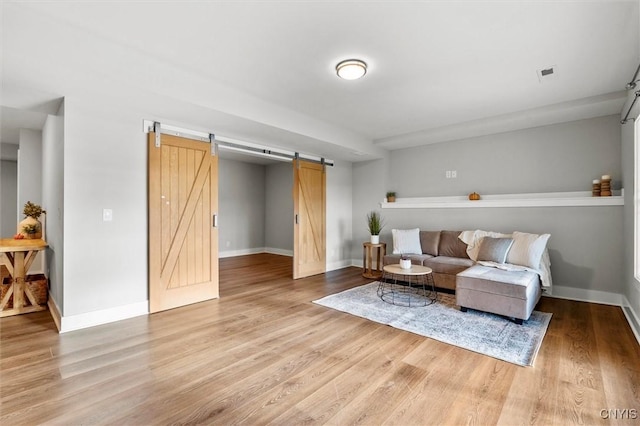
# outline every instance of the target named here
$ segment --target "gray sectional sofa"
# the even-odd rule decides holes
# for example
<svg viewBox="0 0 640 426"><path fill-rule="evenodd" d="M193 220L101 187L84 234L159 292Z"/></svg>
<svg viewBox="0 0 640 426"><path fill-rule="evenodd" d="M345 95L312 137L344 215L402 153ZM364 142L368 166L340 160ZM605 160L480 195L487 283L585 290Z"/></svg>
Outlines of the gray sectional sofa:
<svg viewBox="0 0 640 426"><path fill-rule="evenodd" d="M444 231L419 231L421 253L406 254L411 259L412 264L427 266L433 270L433 276L436 287L456 292L456 302L464 312L468 308L489 312L514 318L518 324L529 318L542 293L540 273L530 270L513 270L484 265L471 259L468 254L467 245L460 238L462 231ZM383 261L385 265L399 263L402 254L387 254Z"/></svg>
<svg viewBox="0 0 640 426"><path fill-rule="evenodd" d="M410 258L413 264L426 266L432 268L435 285L440 288L452 290L456 290L456 275L474 265L474 261L470 259L467 253L467 245L458 238L462 231L443 231L419 231L422 254L407 254ZM399 263L401 254L389 254L384 256L384 265Z"/></svg>

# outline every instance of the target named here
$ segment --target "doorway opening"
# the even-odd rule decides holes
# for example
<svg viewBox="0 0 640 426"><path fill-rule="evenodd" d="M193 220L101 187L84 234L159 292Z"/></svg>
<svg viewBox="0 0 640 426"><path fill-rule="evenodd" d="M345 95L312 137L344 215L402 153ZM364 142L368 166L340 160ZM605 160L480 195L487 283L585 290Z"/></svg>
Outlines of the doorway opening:
<svg viewBox="0 0 640 426"><path fill-rule="evenodd" d="M293 273L293 225L294 220L292 190L293 186L292 166L290 161L280 161L238 152L219 149L219 227L220 287L221 297L232 293L236 285L244 285L267 268L272 272L274 267L285 278L291 278Z"/></svg>

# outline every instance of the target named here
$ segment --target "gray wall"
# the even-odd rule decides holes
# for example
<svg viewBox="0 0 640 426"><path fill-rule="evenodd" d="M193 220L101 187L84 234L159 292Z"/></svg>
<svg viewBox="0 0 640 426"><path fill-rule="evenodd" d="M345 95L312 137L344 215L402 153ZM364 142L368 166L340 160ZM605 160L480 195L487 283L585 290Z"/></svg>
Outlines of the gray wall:
<svg viewBox="0 0 640 426"><path fill-rule="evenodd" d="M221 158L219 162L219 245L221 253L261 248L265 246L264 230L265 222L265 166Z"/></svg>
<svg viewBox="0 0 640 426"><path fill-rule="evenodd" d="M0 142L0 160L13 161L17 161L18 153L18 149L19 145L14 143Z"/></svg>
<svg viewBox="0 0 640 426"><path fill-rule="evenodd" d="M475 191L481 194L544 192L591 190L591 180L606 173L612 175L617 188L622 177L619 117L609 116L573 122L396 151L390 153L388 172L383 161L354 165L354 238L364 241L368 238L363 214L368 210L379 208L377 204L387 190L396 190L399 197L461 195ZM418 227L431 230L444 229L458 230L479 229L508 232L514 230L552 234L549 243L554 285L617 293L622 291L622 206L606 207L451 209L381 210L387 223L381 239L391 245L391 228ZM445 179L445 170L457 170L458 179ZM362 258L361 247L356 246L352 253L354 259ZM381 176L389 176L386 184Z"/></svg>
<svg viewBox="0 0 640 426"><path fill-rule="evenodd" d="M291 163L279 163L266 166L266 182L265 189L266 193L265 206L265 247L278 251L289 252L293 252L293 222L294 218L293 211L293 198L292 194L293 182L293 167Z"/></svg>
<svg viewBox="0 0 640 426"><path fill-rule="evenodd" d="M368 242L370 238L367 227L366 218L368 212L372 210L380 210L380 204L383 200L387 190L391 190L388 184L388 179L389 157L383 159L363 162L353 163L352 171L352 215L353 219L352 226L352 259L357 262L362 259L363 242ZM391 227L385 226L382 233L383 237L387 233L391 233ZM383 219L386 215L387 209L383 213ZM410 222L402 226L411 226Z"/></svg>
<svg viewBox="0 0 640 426"><path fill-rule="evenodd" d="M141 128L145 115L133 111L120 100L109 104L109 99L99 99L87 94L83 96L66 96L64 111L64 210L63 214L64 237L64 305L63 318L85 313L117 308L119 313L132 307L143 308L148 302L148 282L147 169L147 139ZM113 210L113 220L107 223L101 219L104 207Z"/></svg>
<svg viewBox="0 0 640 426"><path fill-rule="evenodd" d="M17 161L2 160L0 163L0 238L10 238L16 233L18 220L17 201Z"/></svg>
<svg viewBox="0 0 640 426"><path fill-rule="evenodd" d="M327 270L332 270L351 265L349 260L353 244L352 230L353 222L353 174L352 163L338 161L334 161L334 166L326 168L326 225L327 229L326 238Z"/></svg>
<svg viewBox="0 0 640 426"><path fill-rule="evenodd" d="M25 129L20 129L20 139L18 165L18 203L20 216L22 217L22 209L26 202L30 201L36 204L42 204L42 134L40 131Z"/></svg>
<svg viewBox="0 0 640 426"><path fill-rule="evenodd" d="M482 194L582 191L591 191L592 180L604 174L611 174L615 189L620 189L621 171L621 157L619 116L615 115L481 137L394 151L391 155L389 190L396 190L398 197L465 195L475 191ZM458 178L454 179L445 179L446 170L456 170Z"/></svg>
<svg viewBox="0 0 640 426"><path fill-rule="evenodd" d="M63 272L64 246L64 228L63 224L64 198L64 104L63 102L56 116L48 115L42 133L42 204L46 211L46 236L49 247L46 253L47 266L50 285L50 295L62 313L64 312Z"/></svg>

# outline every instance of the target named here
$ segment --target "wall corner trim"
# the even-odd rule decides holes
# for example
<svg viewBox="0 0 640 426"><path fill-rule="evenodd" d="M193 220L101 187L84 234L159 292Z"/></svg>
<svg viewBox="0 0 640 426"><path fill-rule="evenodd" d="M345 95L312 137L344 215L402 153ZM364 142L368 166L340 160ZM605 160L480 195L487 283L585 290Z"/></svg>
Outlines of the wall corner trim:
<svg viewBox="0 0 640 426"><path fill-rule="evenodd" d="M61 315L60 310L57 304L51 295L51 293L49 293L47 304L50 313L58 330L59 334L61 331Z"/></svg>
<svg viewBox="0 0 640 426"><path fill-rule="evenodd" d="M148 301L146 300L141 302L90 312L69 316L62 316L61 319L60 333L64 333L104 324L122 320L138 316L145 315L149 313Z"/></svg>
<svg viewBox="0 0 640 426"><path fill-rule="evenodd" d="M640 317L639 313L634 311L626 296L622 295L623 301L622 306L623 312L639 344L640 344Z"/></svg>

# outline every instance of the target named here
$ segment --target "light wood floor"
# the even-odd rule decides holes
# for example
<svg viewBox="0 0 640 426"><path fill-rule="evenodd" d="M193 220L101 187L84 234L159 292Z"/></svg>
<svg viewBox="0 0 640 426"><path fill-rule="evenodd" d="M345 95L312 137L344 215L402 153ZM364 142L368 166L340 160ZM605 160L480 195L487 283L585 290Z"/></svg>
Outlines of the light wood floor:
<svg viewBox="0 0 640 426"><path fill-rule="evenodd" d="M639 424L629 413L640 415L640 349L619 307L543 298L537 309L554 313L534 367L521 367L312 304L317 298L368 282L355 267L300 280L291 280L291 259L270 254L221 259L221 299L61 335L47 312L2 318L0 348L0 423L4 425L31 424L221 424L366 424L426 425L431 424L528 424L551 425L588 424ZM610 419L602 419L602 410L612 409Z"/></svg>

